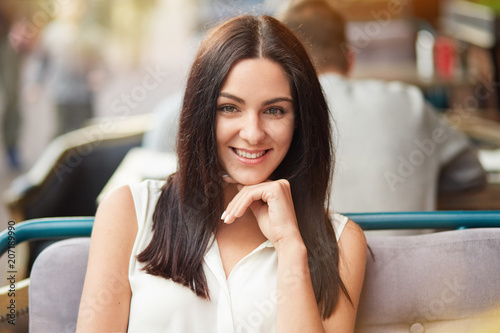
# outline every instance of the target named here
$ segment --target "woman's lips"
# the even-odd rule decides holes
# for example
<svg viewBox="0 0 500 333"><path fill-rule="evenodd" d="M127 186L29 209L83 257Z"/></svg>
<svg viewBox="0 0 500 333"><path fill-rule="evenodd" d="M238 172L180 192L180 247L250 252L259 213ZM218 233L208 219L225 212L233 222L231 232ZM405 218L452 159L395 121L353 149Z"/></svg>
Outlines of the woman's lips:
<svg viewBox="0 0 500 333"><path fill-rule="evenodd" d="M247 150L231 147L233 152L236 156L238 160L244 164L250 165L254 165L262 162L267 156L270 150L271 149L263 150Z"/></svg>
<svg viewBox="0 0 500 333"><path fill-rule="evenodd" d="M233 150L238 156L250 159L255 159L260 157L264 155L267 151L267 150L254 151L240 150L242 149L233 148Z"/></svg>

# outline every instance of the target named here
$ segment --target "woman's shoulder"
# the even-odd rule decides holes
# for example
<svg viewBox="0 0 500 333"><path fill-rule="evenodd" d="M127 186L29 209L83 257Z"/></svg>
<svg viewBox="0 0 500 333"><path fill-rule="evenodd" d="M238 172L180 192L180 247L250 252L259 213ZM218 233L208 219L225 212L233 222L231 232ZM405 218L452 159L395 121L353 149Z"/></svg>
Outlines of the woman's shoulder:
<svg viewBox="0 0 500 333"><path fill-rule="evenodd" d="M120 186L107 193L98 207L92 232L92 244L101 250L108 250L111 243L108 239L113 239L113 244L117 244L124 249L132 247L135 236L137 232L137 222L132 194L128 186Z"/></svg>
<svg viewBox="0 0 500 333"><path fill-rule="evenodd" d="M107 220L116 220L112 217L119 216L125 213L128 218L124 220L119 219L124 222L133 220L133 216L135 219L135 214L131 214L134 210L134 204L133 197L131 191L129 187L125 185L115 188L105 195L102 201L99 205L96 215L96 220L100 220L104 218Z"/></svg>
<svg viewBox="0 0 500 333"><path fill-rule="evenodd" d="M128 221L134 221L135 226L137 223L137 213L142 210L147 209L150 205L155 204L161 192L162 187L165 181L153 180L146 180L144 181L120 186L113 189L106 194L99 205L96 217L115 215L119 212L125 212L128 217L124 222L122 219L122 223L126 223Z"/></svg>

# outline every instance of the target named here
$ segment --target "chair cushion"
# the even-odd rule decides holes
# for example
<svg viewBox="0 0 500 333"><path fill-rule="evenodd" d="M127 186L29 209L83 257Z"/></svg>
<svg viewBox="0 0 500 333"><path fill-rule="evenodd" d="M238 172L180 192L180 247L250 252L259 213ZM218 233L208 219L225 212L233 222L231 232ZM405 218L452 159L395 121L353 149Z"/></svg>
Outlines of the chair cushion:
<svg viewBox="0 0 500 333"><path fill-rule="evenodd" d="M360 302L357 324L357 332L487 332L498 332L500 325L500 228L490 228L440 232L432 234L413 236L370 236L366 238L375 258L368 256L365 281Z"/></svg>
<svg viewBox="0 0 500 333"><path fill-rule="evenodd" d="M76 324L87 264L90 242L90 238L74 238L57 242L45 249L37 258L33 266L30 277L29 302L30 332L75 332Z"/></svg>

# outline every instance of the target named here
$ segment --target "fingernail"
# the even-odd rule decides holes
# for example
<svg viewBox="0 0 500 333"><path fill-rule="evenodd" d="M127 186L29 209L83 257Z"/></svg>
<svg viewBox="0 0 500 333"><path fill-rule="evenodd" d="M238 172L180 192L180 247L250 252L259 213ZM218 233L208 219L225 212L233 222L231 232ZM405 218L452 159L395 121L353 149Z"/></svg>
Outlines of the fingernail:
<svg viewBox="0 0 500 333"><path fill-rule="evenodd" d="M221 216L221 220L225 220L226 211L224 211Z"/></svg>
<svg viewBox="0 0 500 333"><path fill-rule="evenodd" d="M228 222L228 218L227 216L224 220L224 223L227 224Z"/></svg>
<svg viewBox="0 0 500 333"><path fill-rule="evenodd" d="M229 177L229 175L228 174L224 174L224 175L221 176L223 177Z"/></svg>

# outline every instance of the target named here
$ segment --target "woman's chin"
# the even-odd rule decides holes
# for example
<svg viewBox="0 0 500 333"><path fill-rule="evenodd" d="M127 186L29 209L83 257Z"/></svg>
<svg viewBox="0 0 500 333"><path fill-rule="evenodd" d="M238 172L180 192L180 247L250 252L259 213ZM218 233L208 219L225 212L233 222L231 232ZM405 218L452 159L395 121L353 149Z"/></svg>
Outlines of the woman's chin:
<svg viewBox="0 0 500 333"><path fill-rule="evenodd" d="M264 177L260 176L261 177L255 176L237 176L232 178L238 183L245 186L249 186L259 184L267 180L268 177Z"/></svg>

